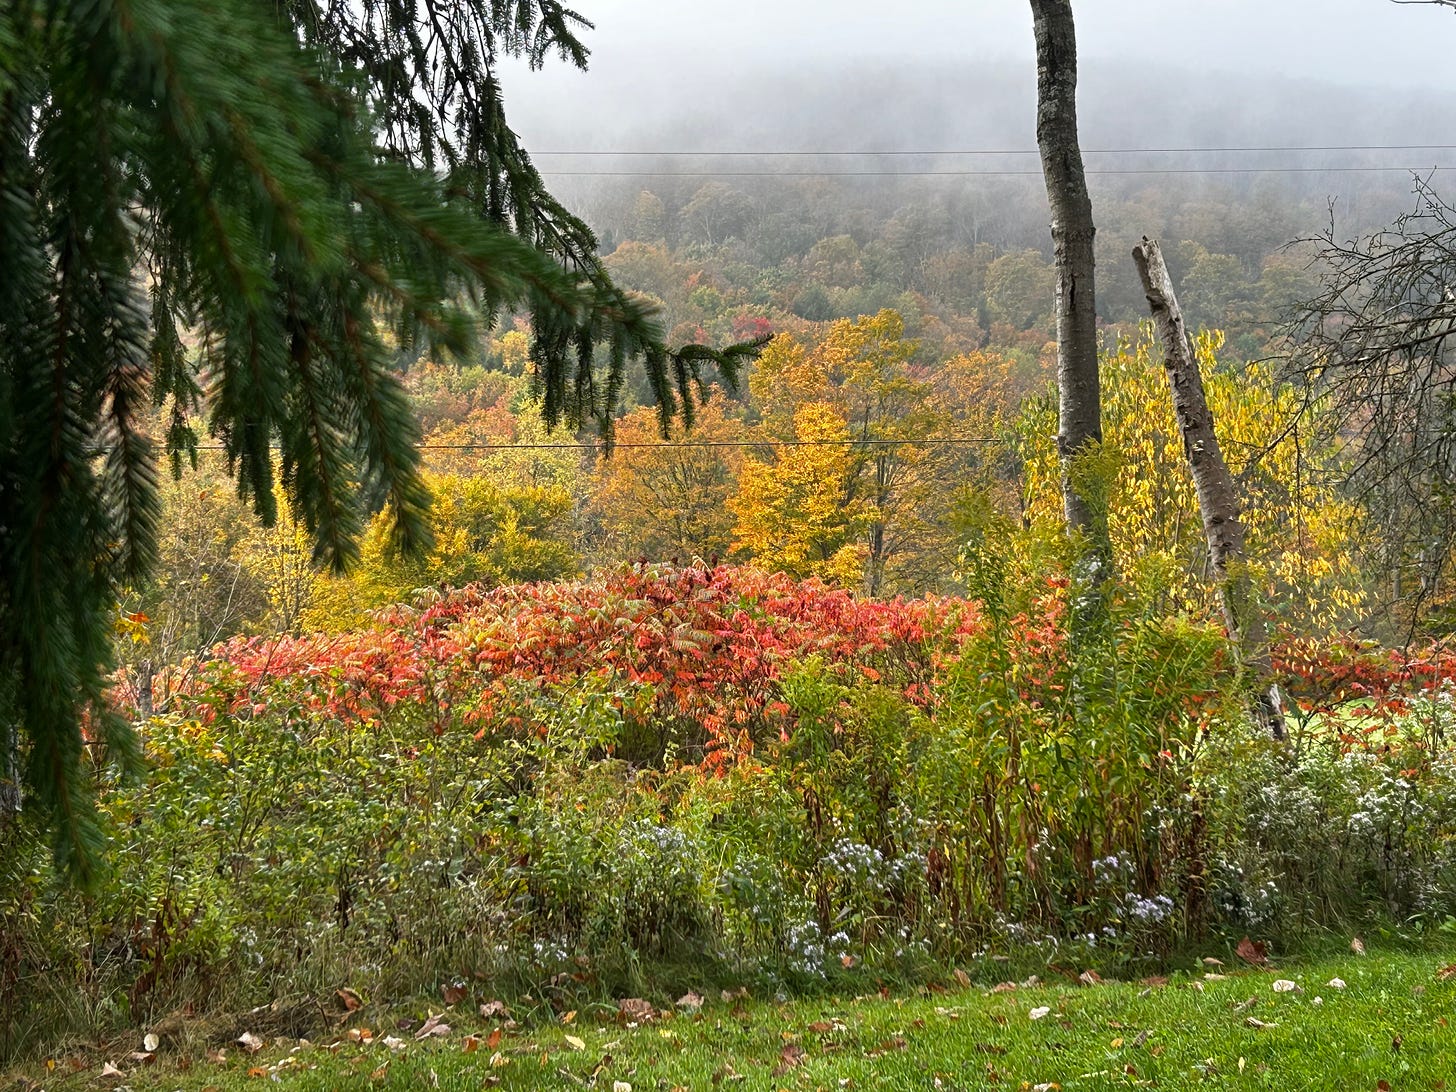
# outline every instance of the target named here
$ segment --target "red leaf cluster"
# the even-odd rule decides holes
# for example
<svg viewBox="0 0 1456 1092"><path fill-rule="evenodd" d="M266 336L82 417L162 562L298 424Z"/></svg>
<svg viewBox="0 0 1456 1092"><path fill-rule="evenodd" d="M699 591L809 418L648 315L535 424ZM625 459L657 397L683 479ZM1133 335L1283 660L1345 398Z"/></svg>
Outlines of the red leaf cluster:
<svg viewBox="0 0 1456 1092"><path fill-rule="evenodd" d="M220 647L198 699L205 708L239 714L296 701L300 712L352 721L380 720L402 705L423 711L433 731L470 730L481 736L521 725L521 684L535 683L544 689L589 675L611 683L622 705L645 719L692 724L705 740L704 764L719 767L750 754L756 741L788 731L789 707L780 700L778 684L787 667L816 654L836 670L896 686L913 704L932 703L938 667L981 623L977 604L957 599L870 601L820 583L725 566L710 569L636 566L596 580L455 591L421 612L399 607L381 616L372 628L339 636L239 639Z"/></svg>

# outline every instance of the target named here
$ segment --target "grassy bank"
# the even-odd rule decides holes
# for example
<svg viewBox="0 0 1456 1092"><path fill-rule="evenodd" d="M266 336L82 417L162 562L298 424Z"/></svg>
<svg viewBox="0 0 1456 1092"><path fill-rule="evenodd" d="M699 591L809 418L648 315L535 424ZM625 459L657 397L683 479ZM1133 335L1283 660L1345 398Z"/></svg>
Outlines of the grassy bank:
<svg viewBox="0 0 1456 1092"><path fill-rule="evenodd" d="M1380 952L1258 968L1209 965L1164 981L1079 983L1071 980L990 988L953 983L912 996L885 994L789 1001L717 994L697 1007L658 999L650 1016L633 1007L551 1014L548 1008L482 1016L474 999L447 1007L341 1011L330 1030L305 1040L268 1034L269 1013L254 1014L250 1042L218 1041L217 1026L188 1028L184 1022L163 1030L155 1057L142 1058L144 1032L101 1051L78 1051L16 1074L20 1087L251 1088L270 1081L301 1090L348 1087L470 1089L634 1089L1038 1088L1158 1087L1434 1089L1456 1086L1456 1035L1448 1025L1456 999L1456 980L1441 977L1452 952ZM120 1072L103 1077L107 1061Z"/></svg>

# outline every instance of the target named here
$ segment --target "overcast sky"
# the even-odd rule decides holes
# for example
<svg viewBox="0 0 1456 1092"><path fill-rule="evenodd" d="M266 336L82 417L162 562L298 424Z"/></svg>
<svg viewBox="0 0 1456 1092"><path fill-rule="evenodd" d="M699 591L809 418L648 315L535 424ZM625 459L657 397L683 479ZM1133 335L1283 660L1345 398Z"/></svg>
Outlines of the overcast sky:
<svg viewBox="0 0 1456 1092"><path fill-rule="evenodd" d="M791 79L794 70L853 64L871 68L924 62L1001 68L1017 73L1034 56L1029 5L1021 0L640 0L576 0L576 5L597 27L585 37L592 51L591 70L579 75L555 59L540 73L506 72L509 113L530 146L561 140L584 147L575 134L601 133L606 112L622 111L641 122L660 112L690 117L696 102L721 109L719 82L733 72L773 70ZM1090 93L1117 96L1120 69L1140 95L1148 93L1150 66L1204 86L1202 97L1228 97L1230 104L1276 116L1281 103L1253 103L1234 75L1257 75L1259 82L1319 80L1391 92L1409 132L1413 91L1433 89L1419 120L1435 140L1456 137L1456 63L1456 12L1435 7L1398 5L1387 0L1078 0L1076 7L1080 51ZM782 106L793 109L789 89L780 92Z"/></svg>
<svg viewBox="0 0 1456 1092"><path fill-rule="evenodd" d="M1380 0L1078 0L1076 11L1080 47L1088 58L1127 58L1179 53L1192 63L1221 67L1279 69L1302 75L1325 75L1333 61L1351 64L1362 78L1401 83L1431 80L1450 86L1456 77L1449 59L1456 40L1456 13ZM1026 0L803 0L580 0L579 9L598 26L592 40L600 66L650 62L657 51L675 51L694 44L720 52L769 53L784 57L929 54L1016 59L1032 56L1031 18Z"/></svg>

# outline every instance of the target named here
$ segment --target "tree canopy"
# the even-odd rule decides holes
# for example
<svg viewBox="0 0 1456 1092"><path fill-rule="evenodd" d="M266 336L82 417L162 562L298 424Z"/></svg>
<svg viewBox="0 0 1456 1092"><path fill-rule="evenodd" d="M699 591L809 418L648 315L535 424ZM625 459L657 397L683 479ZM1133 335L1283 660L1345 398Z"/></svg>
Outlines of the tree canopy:
<svg viewBox="0 0 1456 1092"><path fill-rule="evenodd" d="M387 509L396 547L426 543L429 493L418 470L417 428L393 369L400 352L465 353L490 318L510 308L531 313L533 370L549 421L609 423L627 360L643 360L663 426L678 412L691 421L693 385L709 365L729 374L753 346L667 348L649 305L618 291L599 264L591 231L553 199L505 121L495 66L507 54L540 66L551 53L584 66L583 18L553 0L288 0L274 7L247 0L17 0L0 14L0 488L0 727L54 833L56 855L83 874L93 856L84 750L97 742L124 756L128 730L106 705L111 633L121 585L144 577L156 559L159 512L156 454L145 422L151 404L163 410L174 472L199 445L193 422L201 420L223 450L240 492L265 524L277 517L277 484L313 539L316 559L339 568L350 562L369 511Z"/></svg>

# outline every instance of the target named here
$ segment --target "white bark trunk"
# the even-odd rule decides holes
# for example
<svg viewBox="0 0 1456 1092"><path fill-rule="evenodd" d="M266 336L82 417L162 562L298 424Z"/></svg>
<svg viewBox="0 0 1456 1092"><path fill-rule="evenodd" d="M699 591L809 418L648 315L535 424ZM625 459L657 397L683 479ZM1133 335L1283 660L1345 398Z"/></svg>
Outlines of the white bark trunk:
<svg viewBox="0 0 1456 1092"><path fill-rule="evenodd" d="M1156 328L1163 343L1165 368L1188 463L1194 480L1208 551L1210 572L1217 585L1227 629L1252 680L1255 714L1277 740L1285 737L1283 701L1273 677L1266 626L1248 569L1238 490L1221 452L1201 377L1171 279L1157 242L1146 238L1132 251Z"/></svg>

